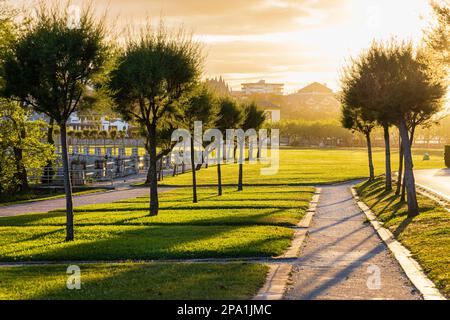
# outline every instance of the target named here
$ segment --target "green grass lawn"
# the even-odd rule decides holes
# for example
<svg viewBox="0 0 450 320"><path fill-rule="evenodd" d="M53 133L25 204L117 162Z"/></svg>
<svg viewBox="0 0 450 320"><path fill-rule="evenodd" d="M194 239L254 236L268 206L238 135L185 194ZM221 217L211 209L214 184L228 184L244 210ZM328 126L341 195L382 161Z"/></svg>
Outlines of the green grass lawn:
<svg viewBox="0 0 450 320"><path fill-rule="evenodd" d="M127 299L131 300L202 299L218 300L251 299L264 283L268 266L237 263L224 265L212 264L153 264L126 263L122 264L107 264L81 265L81 290L68 290L66 286L67 276L66 272L67 266L60 265L50 266L9 267L0 269L0 300L20 299L61 300L74 300L78 299L93 300L103 299L120 300Z"/></svg>
<svg viewBox="0 0 450 320"><path fill-rule="evenodd" d="M361 178L368 177L367 153L366 149L360 148L352 149L280 149L280 161L279 172L272 176L262 176L260 170L269 165L255 164L244 164L244 183L248 185L308 185L332 183ZM415 149L414 154L414 161L415 169L421 169L444 168L443 150L435 150ZM213 185L217 183L216 167L211 167L207 169L201 169L197 174L198 185ZM223 184L236 186L238 177L238 165L222 165ZM161 184L171 186L191 186L191 174L186 174L173 177L166 177ZM374 162L376 174L382 174L384 170L384 149L376 148L374 152ZM398 152L392 151L392 165L394 169L398 167ZM423 156L426 151L431 155L431 161L424 161Z"/></svg>
<svg viewBox="0 0 450 320"><path fill-rule="evenodd" d="M314 191L312 187L249 187L243 192L236 192L235 188L225 187L223 197L218 197L214 188L199 188L199 204L192 204L190 189L177 189L160 195L161 209L157 217L148 217L148 197L125 200L108 205L87 206L76 208L75 219L75 242L65 243L65 211L59 211L2 218L0 222L0 261L73 261L93 261L207 258L269 257L281 255L290 245L294 230L287 227L297 224L303 216ZM267 266L237 263L227 264L147 264L127 262L129 263L82 265L82 290L67 290L65 286L67 279L66 266L53 265L0 268L0 299L251 299L263 284L268 270Z"/></svg>
<svg viewBox="0 0 450 320"><path fill-rule="evenodd" d="M211 188L199 188L200 203L192 204L189 189L180 189L161 194L161 210L157 217L148 217L148 199L144 198L106 205L85 206L76 209L75 218L75 235L76 241L69 243L64 242L64 212L58 211L45 214L32 214L0 219L0 261L63 260L102 260L147 259L202 258L227 257L267 257L280 255L289 247L294 231L286 227L296 225L303 217L315 188L305 187L254 187L239 193L232 188L224 188L223 201Z"/></svg>
<svg viewBox="0 0 450 320"><path fill-rule="evenodd" d="M384 225L392 231L396 238L410 250L416 260L418 261L430 278L449 299L450 295L450 216L449 212L426 197L419 196L420 214L412 219L407 217L407 207L405 203L400 202L398 197L393 193L385 193L384 188L384 180L378 179L372 183L367 182L358 186L358 193L364 202L368 204Z"/></svg>
<svg viewBox="0 0 450 320"><path fill-rule="evenodd" d="M303 149L282 149L280 157L280 170L275 176L262 176L260 170L264 165L244 165L244 192L236 192L237 165L223 165L224 196L216 196L216 167L198 171L199 193L199 204L192 204L191 174L166 178L162 184L187 186L160 195L160 214L156 217L148 217L148 197L124 200L112 204L83 206L75 209L75 242L65 243L65 212L60 210L46 213L0 218L0 261L41 261L129 260L197 258L271 257L280 255L289 247L294 231L289 227L297 224L303 216L314 191L309 185L338 182L367 176L367 156L364 149L307 150ZM247 299L253 296L264 282L267 267L259 265L235 264L146 264L129 262L122 264L98 264L82 266L83 291L69 291L65 289L66 274L64 267L54 265L48 266L10 267L0 269L0 299ZM448 240L448 220L437 222L444 218L438 209L432 207L429 222L421 222L422 216L409 225L400 236L413 234L401 240L410 247L435 281L443 288L448 288L448 272L443 263L448 267ZM440 168L444 166L441 151L431 152L432 161L421 161L426 150L415 150L415 168ZM384 173L384 152L380 149L375 149L374 159L377 173ZM388 221L393 229L402 224L404 217L396 214ZM393 165L395 169L397 156L394 152ZM440 217L431 219L432 213ZM419 232L419 228L425 228L426 232Z"/></svg>

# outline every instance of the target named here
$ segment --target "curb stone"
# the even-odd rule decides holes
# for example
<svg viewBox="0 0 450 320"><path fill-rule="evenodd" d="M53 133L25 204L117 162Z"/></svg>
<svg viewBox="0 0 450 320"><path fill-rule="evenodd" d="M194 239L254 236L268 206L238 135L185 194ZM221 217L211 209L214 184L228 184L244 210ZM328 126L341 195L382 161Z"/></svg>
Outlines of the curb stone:
<svg viewBox="0 0 450 320"><path fill-rule="evenodd" d="M424 300L446 300L446 298L441 294L432 281L428 278L419 264L412 256L411 252L398 241L395 238L391 231L383 227L381 222L378 221L376 216L366 204L361 201L357 193L356 189L352 187L351 190L352 194L360 209L362 210L381 239L386 245L392 253L409 279L422 295Z"/></svg>
<svg viewBox="0 0 450 320"><path fill-rule="evenodd" d="M264 285L255 297L254 300L281 300L283 297L288 284L292 269L292 265L270 265L266 281ZM305 215L296 227L294 227L295 231L291 246L283 255L276 258L281 259L295 259L299 257L300 251L303 244L308 235L308 229L311 224L313 216L316 212L322 188L316 188L316 189Z"/></svg>

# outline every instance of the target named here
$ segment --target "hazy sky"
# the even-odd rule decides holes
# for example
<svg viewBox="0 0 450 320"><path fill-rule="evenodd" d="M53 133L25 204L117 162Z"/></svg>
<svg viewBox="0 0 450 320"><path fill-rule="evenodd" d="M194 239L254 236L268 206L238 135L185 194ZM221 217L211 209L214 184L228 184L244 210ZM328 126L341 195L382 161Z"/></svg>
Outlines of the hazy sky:
<svg viewBox="0 0 450 320"><path fill-rule="evenodd" d="M162 15L169 26L183 24L187 29L192 30L198 39L204 43L207 56L205 67L205 76L211 77L222 76L232 85L233 89L240 90L240 82L262 80L286 83L286 92L291 92L313 81L325 83L333 89L338 90L339 70L350 55L354 55L370 44L371 40L391 37L420 39L422 28L428 24L430 8L427 0L125 0L94 0L94 4L101 12L108 8L110 16L119 28L129 23L137 25L144 23L147 17L157 21ZM16 3L32 3L32 1L16 1ZM72 2L78 4L84 1L79 0Z"/></svg>

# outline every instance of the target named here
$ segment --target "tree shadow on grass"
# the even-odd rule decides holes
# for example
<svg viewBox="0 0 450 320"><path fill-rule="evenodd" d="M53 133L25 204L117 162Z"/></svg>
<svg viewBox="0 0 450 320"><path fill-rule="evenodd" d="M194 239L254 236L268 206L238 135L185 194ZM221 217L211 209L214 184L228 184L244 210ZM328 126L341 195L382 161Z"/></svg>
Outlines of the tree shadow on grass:
<svg viewBox="0 0 450 320"><path fill-rule="evenodd" d="M293 226L298 223L303 215L302 213L297 214L294 223L288 223L284 222L278 223L275 221L268 219L269 218L285 212L285 209L277 209L269 212L254 214L246 214L238 213L227 216L205 218L196 220L180 222L152 222L150 221L146 223L138 222L141 217L137 217L123 220L119 223L122 225L133 225L133 221L135 221L136 225L164 225L181 226L185 225L200 226L240 226L263 225L286 226ZM285 219L290 217L283 218L280 219Z"/></svg>
<svg viewBox="0 0 450 320"><path fill-rule="evenodd" d="M82 227L75 231L76 241L67 243L53 237L49 239L39 251L33 252L32 240L29 246L21 246L13 255L1 253L0 260L5 261L37 261L41 260L56 261L110 260L167 259L218 258L241 257L268 257L280 254L289 246L293 234L292 230L280 227L207 226L187 226L117 227L94 227ZM60 238L63 239L63 231Z"/></svg>
<svg viewBox="0 0 450 320"><path fill-rule="evenodd" d="M406 217L398 226L393 232L395 238L398 238L406 229L410 224L411 223L413 222L414 218L410 217Z"/></svg>

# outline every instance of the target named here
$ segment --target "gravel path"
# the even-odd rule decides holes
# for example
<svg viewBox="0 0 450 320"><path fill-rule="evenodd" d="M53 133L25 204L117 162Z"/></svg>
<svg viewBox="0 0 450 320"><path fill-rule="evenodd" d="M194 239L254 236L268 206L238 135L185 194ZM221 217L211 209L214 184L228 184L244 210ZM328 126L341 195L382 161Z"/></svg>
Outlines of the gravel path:
<svg viewBox="0 0 450 320"><path fill-rule="evenodd" d="M420 299L420 295L410 282L395 259L391 255L388 249L377 235L375 230L366 221L364 213L359 209L352 197L350 190L351 184L347 183L339 185L323 187L316 215L314 216L309 236L304 245L301 256L294 265L292 278L292 282L284 298L296 300L329 299L337 300L348 299Z"/></svg>
<svg viewBox="0 0 450 320"><path fill-rule="evenodd" d="M112 203L112 202L126 199L135 198L141 196L149 195L149 188L128 188L123 190L102 192L77 196L74 197L74 207L78 206L96 204L103 204ZM65 198L60 198L60 199L37 201L38 202L19 204L10 206L0 207L0 217L14 216L22 214L41 213L47 212L52 210L63 209L65 208ZM160 193L171 189L171 188L160 189Z"/></svg>

